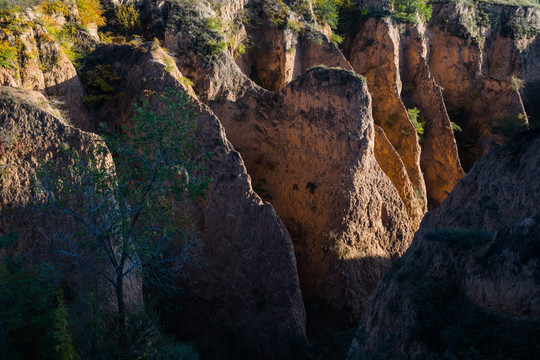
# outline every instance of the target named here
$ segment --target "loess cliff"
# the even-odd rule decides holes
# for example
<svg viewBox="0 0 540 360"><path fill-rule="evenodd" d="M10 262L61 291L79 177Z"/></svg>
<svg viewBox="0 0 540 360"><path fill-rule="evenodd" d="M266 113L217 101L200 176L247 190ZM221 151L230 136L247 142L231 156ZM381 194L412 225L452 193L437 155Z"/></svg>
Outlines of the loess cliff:
<svg viewBox="0 0 540 360"><path fill-rule="evenodd" d="M540 297L538 280L539 198L540 52L540 7L527 0L516 6L512 1L292 0L84 0L22 1L0 2L0 265L0 284L14 264L25 269L50 269L58 284L50 305L59 312L65 304L72 319L84 313L77 325L65 319L63 347L93 360L99 351L129 358L181 359L344 359L505 358L500 356L535 357ZM20 328L7 326L7 346L1 344L0 355L16 353ZM14 306L0 290L0 326L3 307ZM82 335L91 325L94 332L87 340ZM54 191L68 192L65 199L57 198Z"/></svg>

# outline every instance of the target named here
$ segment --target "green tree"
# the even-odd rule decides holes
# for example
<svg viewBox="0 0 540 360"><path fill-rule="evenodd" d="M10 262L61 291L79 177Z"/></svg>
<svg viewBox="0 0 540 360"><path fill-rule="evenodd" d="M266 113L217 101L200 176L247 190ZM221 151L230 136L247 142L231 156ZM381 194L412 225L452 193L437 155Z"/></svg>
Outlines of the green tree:
<svg viewBox="0 0 540 360"><path fill-rule="evenodd" d="M118 337L120 348L127 347L126 330L126 319L127 307L124 289L125 281L136 276L142 276L144 283L152 287L165 290L173 288L173 280L185 266L196 265L200 263L196 234L184 208L188 200L201 196L211 180L202 175L208 154L201 151L197 141L195 119L196 115L186 93L171 91L163 93L149 93L135 109L135 115L121 137L103 127L105 141L84 154L69 148L67 144L63 145L63 159L55 159L43 164L38 179L39 193L45 196L48 207L56 215L68 219L67 226L58 229L49 237L55 240L55 252L86 269L111 286L116 296ZM58 161L65 161L69 164L62 173L56 170ZM114 156L114 165L110 163L109 149Z"/></svg>

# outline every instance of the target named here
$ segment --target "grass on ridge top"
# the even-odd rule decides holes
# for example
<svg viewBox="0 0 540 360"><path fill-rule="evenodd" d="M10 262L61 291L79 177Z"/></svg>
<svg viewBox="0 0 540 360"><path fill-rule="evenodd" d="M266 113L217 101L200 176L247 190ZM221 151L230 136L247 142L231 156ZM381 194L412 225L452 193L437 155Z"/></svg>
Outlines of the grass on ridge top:
<svg viewBox="0 0 540 360"><path fill-rule="evenodd" d="M522 6L533 6L540 7L540 1L538 0L479 0L479 1L488 3L505 5ZM451 0L457 2L462 2L471 3L474 1L472 0ZM432 1L435 2L440 2L438 1Z"/></svg>

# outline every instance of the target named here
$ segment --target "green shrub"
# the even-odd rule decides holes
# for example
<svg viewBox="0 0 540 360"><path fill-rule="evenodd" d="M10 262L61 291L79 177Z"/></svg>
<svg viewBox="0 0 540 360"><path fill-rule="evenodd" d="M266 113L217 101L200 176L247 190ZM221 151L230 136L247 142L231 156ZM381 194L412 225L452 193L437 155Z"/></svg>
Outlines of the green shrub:
<svg viewBox="0 0 540 360"><path fill-rule="evenodd" d="M68 315L68 311L64 304L64 300L61 293L57 298L58 307L57 307L55 315L55 336L58 342L58 344L54 347L58 356L57 360L80 360L79 356L74 350L72 332L69 326Z"/></svg>
<svg viewBox="0 0 540 360"><path fill-rule="evenodd" d="M130 35L137 32L141 28L140 14L138 10L134 7L133 3L125 5L120 5L115 8L115 15L120 31L126 35Z"/></svg>
<svg viewBox="0 0 540 360"><path fill-rule="evenodd" d="M489 27L491 24L491 17L489 11L489 4L485 3L481 3L483 4L478 4L476 21L478 26Z"/></svg>
<svg viewBox="0 0 540 360"><path fill-rule="evenodd" d="M185 0L171 0L172 6L167 27L174 32L180 31L192 34L191 37L190 49L206 64L210 64L215 57L221 56L222 52L227 48L228 44L227 40L220 26L220 21L213 18L202 18L196 2Z"/></svg>
<svg viewBox="0 0 540 360"><path fill-rule="evenodd" d="M59 0L55 0L57 1L42 1L37 8L38 10L39 11L47 15L52 15L59 14L64 16L65 17L69 16L70 10L67 3L63 1Z"/></svg>
<svg viewBox="0 0 540 360"><path fill-rule="evenodd" d="M451 128L454 133L458 132L462 132L462 128L457 124L455 122L451 122Z"/></svg>
<svg viewBox="0 0 540 360"><path fill-rule="evenodd" d="M287 6L283 0L275 0L271 1L264 1L264 10L267 14L273 24L277 27L284 25L286 20L289 15L289 11Z"/></svg>
<svg viewBox="0 0 540 360"><path fill-rule="evenodd" d="M81 50L77 42L76 38L79 30L78 30L77 26L69 23L63 26L58 26L44 18L43 21L44 26L51 38L47 40L58 42L64 53L76 68L79 66L79 62L83 55ZM59 57L59 53L49 58L53 61L45 65L44 71L49 71L54 67L58 65Z"/></svg>
<svg viewBox="0 0 540 360"><path fill-rule="evenodd" d="M407 109L407 113L411 122L413 125L418 135L420 140L423 140L424 131L424 127L425 123L422 120L420 115L420 111L418 108L414 107L410 109Z"/></svg>
<svg viewBox="0 0 540 360"><path fill-rule="evenodd" d="M176 68L176 66L174 60L168 57L166 57L162 60L164 61L165 69L168 73L173 73Z"/></svg>
<svg viewBox="0 0 540 360"><path fill-rule="evenodd" d="M116 89L122 78L110 64L98 64L92 69L86 71L82 76L83 84L88 95L84 99L84 103L90 107L95 108L99 106L114 95L116 91Z"/></svg>
<svg viewBox="0 0 540 360"><path fill-rule="evenodd" d="M82 24L86 26L93 24L99 27L105 25L106 21L105 17L103 15L103 9L99 0L75 0L75 3L78 9Z"/></svg>
<svg viewBox="0 0 540 360"><path fill-rule="evenodd" d="M335 44L338 45L342 43L343 42L343 38L339 35L333 32L330 37L330 41Z"/></svg>
<svg viewBox="0 0 540 360"><path fill-rule="evenodd" d="M339 21L339 8L343 1L341 0L315 0L314 3L315 13L317 18L320 22L328 24L332 29L336 29Z"/></svg>
<svg viewBox="0 0 540 360"><path fill-rule="evenodd" d="M432 11L432 6L427 4L425 0L389 0L393 7L392 15L396 21L415 24L418 23L418 19L426 22L431 19Z"/></svg>
<svg viewBox="0 0 540 360"><path fill-rule="evenodd" d="M17 57L17 51L15 47L11 46L8 42L5 41L0 43L0 67L6 68L8 69L13 67L16 65Z"/></svg>
<svg viewBox="0 0 540 360"><path fill-rule="evenodd" d="M42 0L1 0L0 3L0 9L11 9L24 10L30 7L38 5Z"/></svg>
<svg viewBox="0 0 540 360"><path fill-rule="evenodd" d="M512 76L509 81L509 85L510 89L514 91L518 91L525 87L525 81L515 76Z"/></svg>

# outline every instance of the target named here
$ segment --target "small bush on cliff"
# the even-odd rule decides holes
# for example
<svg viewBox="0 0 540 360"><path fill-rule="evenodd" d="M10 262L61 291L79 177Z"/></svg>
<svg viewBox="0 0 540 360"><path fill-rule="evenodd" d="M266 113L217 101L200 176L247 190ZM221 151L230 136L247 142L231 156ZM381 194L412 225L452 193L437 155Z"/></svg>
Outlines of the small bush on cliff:
<svg viewBox="0 0 540 360"><path fill-rule="evenodd" d="M132 3L127 5L120 5L115 8L115 16L119 27L121 31L124 35L131 35L139 31L141 26L140 15L139 11L135 8Z"/></svg>
<svg viewBox="0 0 540 360"><path fill-rule="evenodd" d="M427 4L426 0L390 0L391 5L393 6L393 10L392 15L398 22L402 22L416 24L419 20L427 22L431 19L432 11L432 6Z"/></svg>
<svg viewBox="0 0 540 360"><path fill-rule="evenodd" d="M122 78L114 68L109 64L98 64L92 69L87 70L82 77L87 94L83 100L86 105L93 108L96 108L112 97L116 92L118 86L121 82Z"/></svg>
<svg viewBox="0 0 540 360"><path fill-rule="evenodd" d="M106 20L103 14L103 9L99 0L75 0L75 3L78 9L82 24L86 26L93 24L99 27L105 25Z"/></svg>
<svg viewBox="0 0 540 360"><path fill-rule="evenodd" d="M22 9L23 10L29 7L34 6L39 4L42 0L1 0L0 3L0 9L11 9L16 8L20 10Z"/></svg>
<svg viewBox="0 0 540 360"><path fill-rule="evenodd" d="M512 91L519 91L525 87L525 81L515 76L512 76L509 81L509 86Z"/></svg>
<svg viewBox="0 0 540 360"><path fill-rule="evenodd" d="M0 67L7 68L11 68L15 66L16 65L17 57L17 49L9 44L10 43L3 41L5 42L0 42Z"/></svg>
<svg viewBox="0 0 540 360"><path fill-rule="evenodd" d="M213 59L219 57L229 44L221 26L221 22L211 17L204 18L201 14L200 4L196 2L188 0L171 0L171 5L167 27L174 32L186 32L192 34L189 50L194 52L205 64L211 64Z"/></svg>
<svg viewBox="0 0 540 360"><path fill-rule="evenodd" d="M343 0L314 0L315 12L318 20L324 24L328 24L332 29L336 29L339 21L339 7L343 4Z"/></svg>
<svg viewBox="0 0 540 360"><path fill-rule="evenodd" d="M38 5L37 10L47 15L52 15L59 14L65 17L69 16L70 10L67 3L63 1L43 1Z"/></svg>
<svg viewBox="0 0 540 360"><path fill-rule="evenodd" d="M421 142L423 139L424 131L424 127L425 123L422 120L420 115L420 111L418 108L414 107L415 108L407 109L407 111L408 115L417 133L420 140Z"/></svg>

